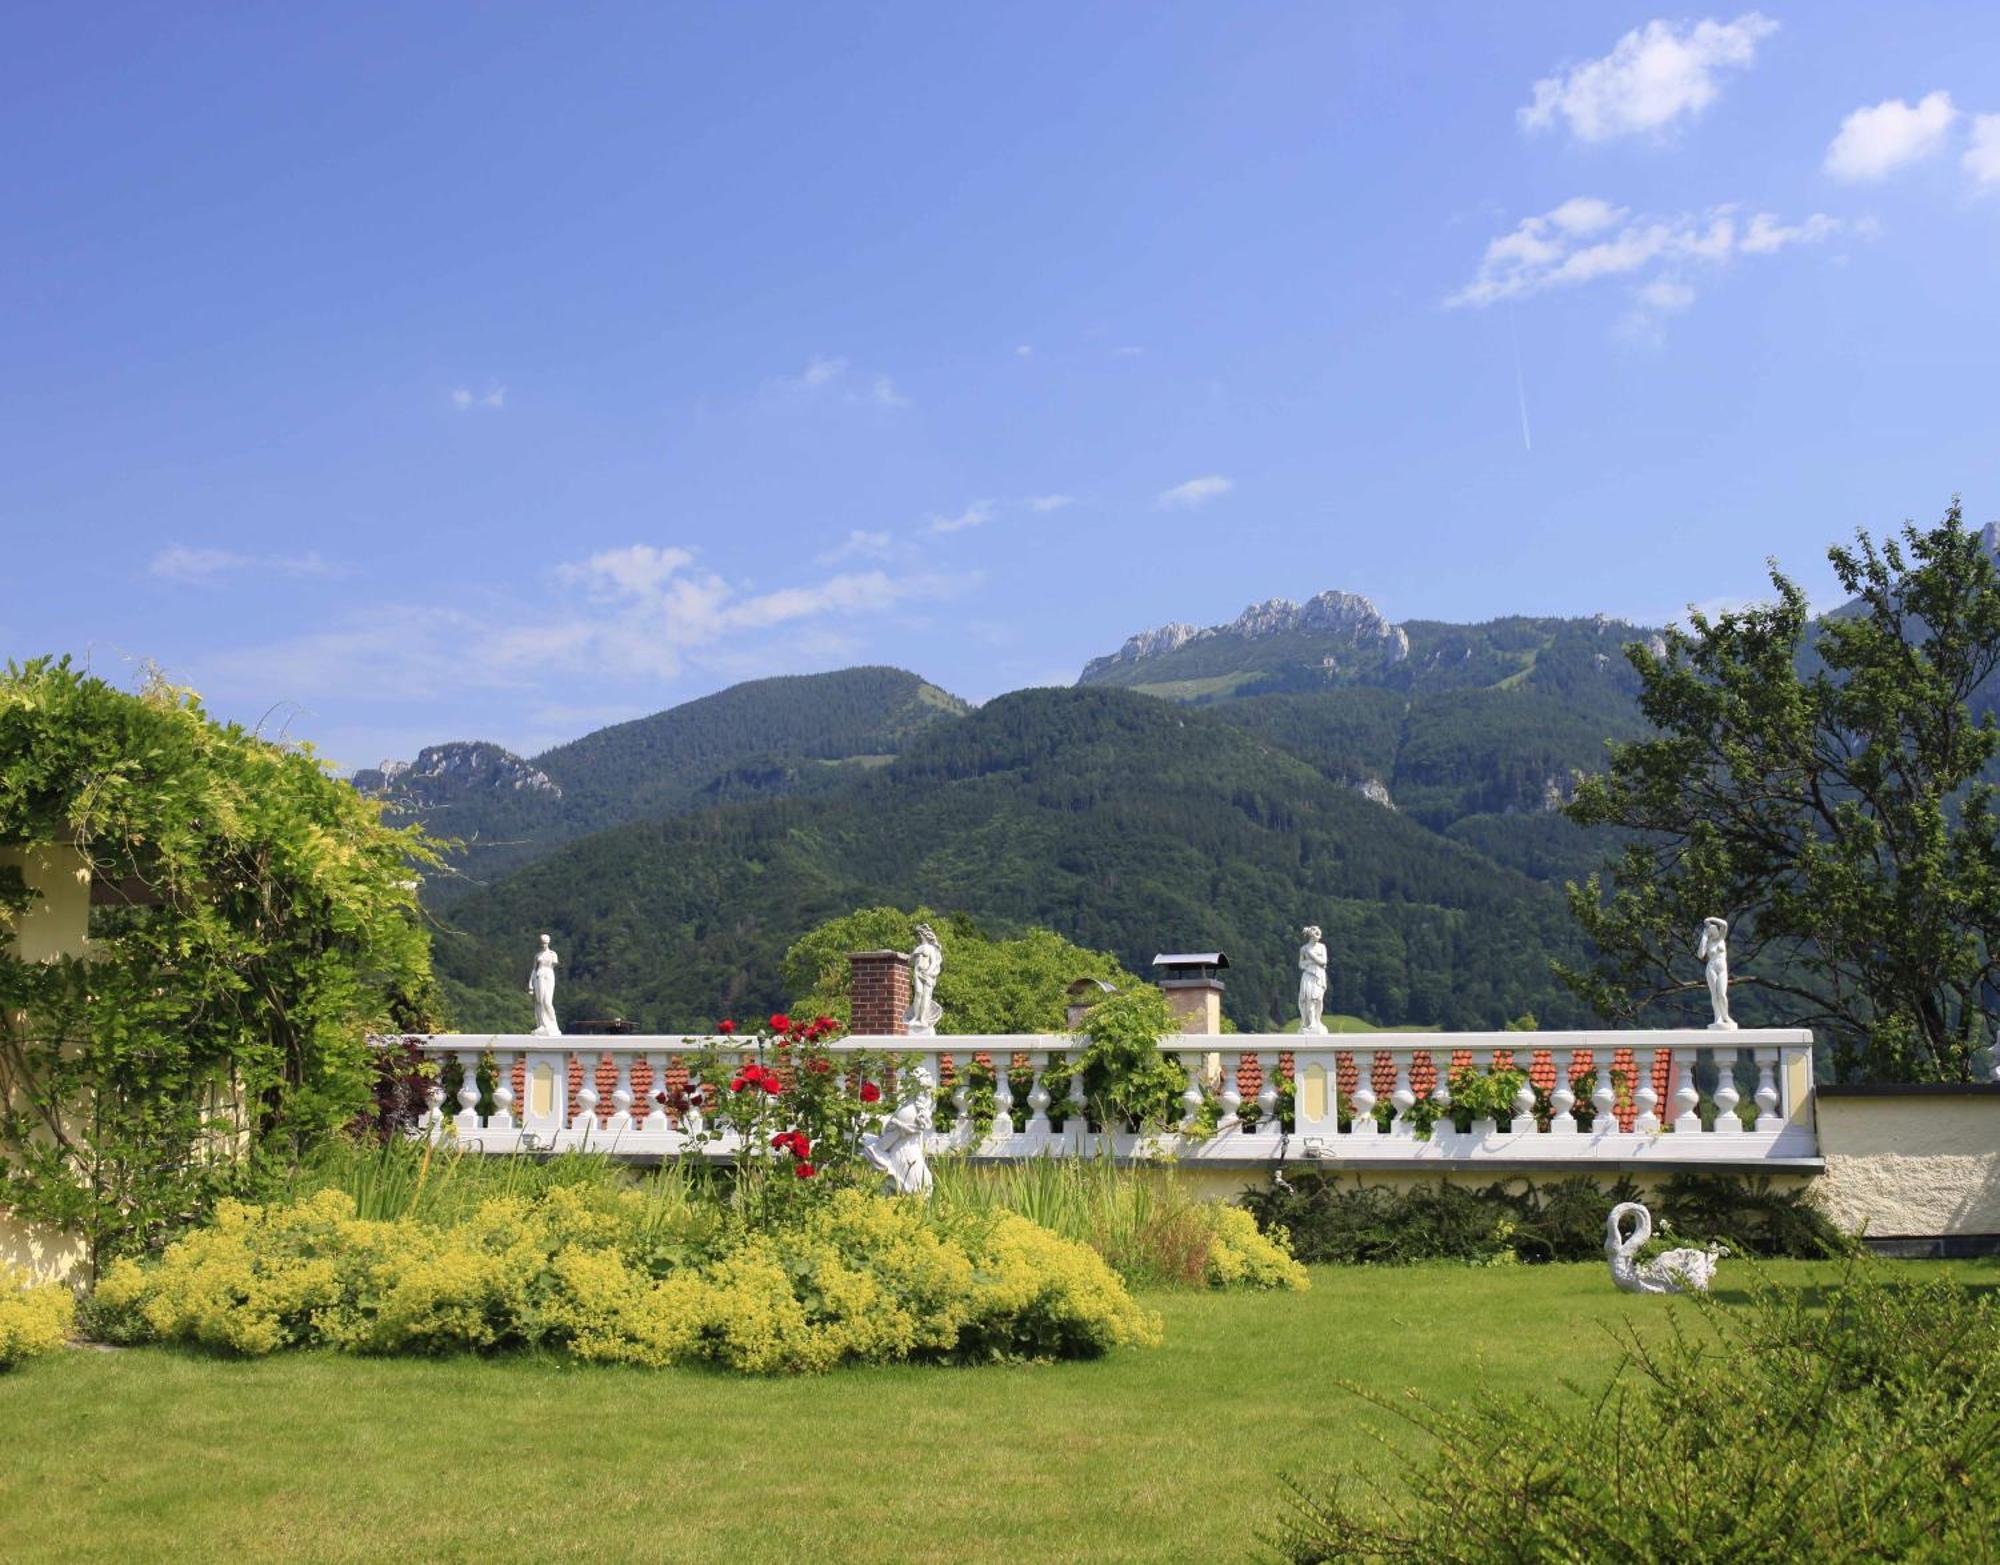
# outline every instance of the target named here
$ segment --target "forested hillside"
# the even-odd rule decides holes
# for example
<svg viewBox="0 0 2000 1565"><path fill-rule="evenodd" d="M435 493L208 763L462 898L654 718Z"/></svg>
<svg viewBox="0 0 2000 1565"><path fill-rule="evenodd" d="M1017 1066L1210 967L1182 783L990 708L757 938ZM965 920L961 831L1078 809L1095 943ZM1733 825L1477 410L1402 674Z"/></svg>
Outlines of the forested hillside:
<svg viewBox="0 0 2000 1565"><path fill-rule="evenodd" d="M739 799L807 792L835 785L847 771L880 763L930 723L966 711L966 704L908 672L883 666L751 681L651 716L599 730L524 762L491 745L441 746L442 762L425 772L356 778L386 791L404 816L464 845L452 858L456 875L431 878L426 900L446 905L566 842L607 827Z"/></svg>
<svg viewBox="0 0 2000 1565"><path fill-rule="evenodd" d="M1546 1024L1586 1019L1548 975L1547 957L1574 950L1575 936L1556 891L1365 797L1338 776L1330 745L1315 765L1249 724L1122 690L1084 688L1019 692L914 735L899 757L820 796L757 800L615 828L568 845L452 908L439 962L467 1026L521 1025L526 954L536 931L551 931L565 960L565 1015L622 1014L660 1031L703 1026L720 1014L786 1001L778 964L789 942L819 920L861 905L920 902L973 914L998 929L1038 922L1141 971L1159 948L1220 945L1233 957L1228 1013L1242 1026L1264 1026L1291 1016L1298 925L1319 922L1334 960L1328 1008L1393 1023L1492 1026L1532 1008ZM1358 731L1389 730L1386 713L1356 712ZM1270 723L1308 719L1269 707Z"/></svg>

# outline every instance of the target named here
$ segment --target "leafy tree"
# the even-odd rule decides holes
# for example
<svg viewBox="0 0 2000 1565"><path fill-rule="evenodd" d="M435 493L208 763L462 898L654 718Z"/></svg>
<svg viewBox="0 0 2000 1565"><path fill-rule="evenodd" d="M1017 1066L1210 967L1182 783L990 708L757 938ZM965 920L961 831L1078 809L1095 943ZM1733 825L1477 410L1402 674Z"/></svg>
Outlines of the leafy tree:
<svg viewBox="0 0 2000 1565"><path fill-rule="evenodd" d="M1850 604L1814 623L1801 589L1772 566L1776 601L1667 632L1665 656L1627 649L1642 682L1641 706L1658 736L1614 746L1609 770L1582 785L1567 814L1580 824L1624 826L1639 834L1608 871L1570 888L1571 908L1602 954L1595 969L1562 974L1605 1013L1624 1017L1699 988L1693 938L1704 916L1730 917L1733 977L1769 1013L1824 1031L1840 1074L1903 1080L1964 1080L1987 1025L2000 925L2000 852L1986 771L2000 744L1991 713L1972 714L2000 660L2000 578L1981 539L1964 528L1956 502L1938 527L1828 552Z"/></svg>
<svg viewBox="0 0 2000 1565"><path fill-rule="evenodd" d="M154 679L136 696L45 658L0 672L0 846L72 843L111 902L92 911L88 957L25 962L0 939L0 1200L26 1218L80 1231L93 1254L154 1238L225 1191L244 1189L356 1114L371 1091L370 1030L429 1026L430 968L410 864L435 861L425 837L383 826L379 808L330 775L308 749L285 749L208 718L192 694ZM0 938L33 903L34 897L17 870L0 882Z"/></svg>
<svg viewBox="0 0 2000 1565"><path fill-rule="evenodd" d="M828 1014L845 1022L851 1019L847 954L860 950L909 949L917 922L931 922L945 957L936 997L944 1012L939 1031L950 1035L1052 1032L1064 1028L1068 985L1083 977L1104 979L1126 990L1141 984L1109 954L1087 950L1046 929L1032 928L1014 937L991 937L964 914L940 915L921 907L912 912L877 906L826 921L804 934L785 955L784 975L795 1011Z"/></svg>

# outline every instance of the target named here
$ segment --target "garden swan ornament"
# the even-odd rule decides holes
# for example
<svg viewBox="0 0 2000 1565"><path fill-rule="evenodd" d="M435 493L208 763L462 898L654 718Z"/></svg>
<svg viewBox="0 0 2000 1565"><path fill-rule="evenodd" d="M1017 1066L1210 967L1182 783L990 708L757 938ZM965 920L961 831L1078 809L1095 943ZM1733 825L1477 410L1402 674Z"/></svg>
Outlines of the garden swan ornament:
<svg viewBox="0 0 2000 1565"><path fill-rule="evenodd" d="M1708 1292L1725 1249L1717 1244L1703 1249L1677 1248L1640 1263L1634 1258L1652 1235L1652 1219L1645 1205L1635 1202L1624 1202L1613 1207L1606 1224L1605 1253L1614 1284L1622 1291L1649 1294ZM1628 1215L1637 1219L1629 1239L1620 1232Z"/></svg>

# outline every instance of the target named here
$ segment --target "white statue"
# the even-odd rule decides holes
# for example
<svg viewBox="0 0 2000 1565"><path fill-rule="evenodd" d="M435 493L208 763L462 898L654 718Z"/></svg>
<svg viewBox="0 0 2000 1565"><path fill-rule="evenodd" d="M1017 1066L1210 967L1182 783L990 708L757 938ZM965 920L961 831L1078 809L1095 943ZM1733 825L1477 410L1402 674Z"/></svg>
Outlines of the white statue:
<svg viewBox="0 0 2000 1565"><path fill-rule="evenodd" d="M933 1180L926 1160L925 1139L933 1124L931 1101L935 1085L927 1067L920 1065L914 1069L920 1091L886 1119L881 1130L864 1142L862 1151L868 1162L883 1173L886 1194L929 1195Z"/></svg>
<svg viewBox="0 0 2000 1565"><path fill-rule="evenodd" d="M532 1032L533 1036L555 1037L561 1035L554 1008L556 972L560 957L551 949L549 934L540 935L540 948L534 957L527 988L534 1004L535 1022Z"/></svg>
<svg viewBox="0 0 2000 1565"><path fill-rule="evenodd" d="M1652 1221L1648 1209L1638 1202L1616 1204L1607 1219L1605 1253L1614 1284L1622 1291L1646 1294L1708 1292L1726 1248L1716 1244L1704 1249L1676 1248L1640 1264L1632 1259L1652 1235ZM1621 1226L1627 1215L1636 1215L1636 1226L1631 1238L1621 1238Z"/></svg>
<svg viewBox="0 0 2000 1565"><path fill-rule="evenodd" d="M1298 1003L1301 1035L1322 1036L1327 1032L1321 1017L1327 985L1328 956L1319 926L1307 925L1303 930L1304 942L1299 949L1297 962L1300 972Z"/></svg>
<svg viewBox="0 0 2000 1565"><path fill-rule="evenodd" d="M1698 959L1705 959L1705 979L1713 1014L1710 1030L1737 1030L1737 1025L1730 1016L1728 993L1729 981L1727 951L1728 923L1720 917L1710 917L1704 920L1696 952Z"/></svg>
<svg viewBox="0 0 2000 1565"><path fill-rule="evenodd" d="M935 999L935 988L942 966L943 954L935 933L928 924L919 924L916 931L917 945L911 955L911 975L912 999L904 1019L907 1036L932 1037L943 1012Z"/></svg>

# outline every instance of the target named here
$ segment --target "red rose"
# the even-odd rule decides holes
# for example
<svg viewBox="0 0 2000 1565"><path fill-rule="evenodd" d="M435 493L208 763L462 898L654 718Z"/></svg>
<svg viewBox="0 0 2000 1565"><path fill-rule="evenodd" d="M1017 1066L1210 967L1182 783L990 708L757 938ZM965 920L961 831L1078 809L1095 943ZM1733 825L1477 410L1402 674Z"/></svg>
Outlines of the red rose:
<svg viewBox="0 0 2000 1565"><path fill-rule="evenodd" d="M775 1076L766 1074L761 1083L763 1089L768 1095L775 1096L780 1095L783 1090L782 1082Z"/></svg>
<svg viewBox="0 0 2000 1565"><path fill-rule="evenodd" d="M733 1035L736 1030L736 1025L733 1020L723 1020L718 1023L718 1033L725 1036Z"/></svg>
<svg viewBox="0 0 2000 1565"><path fill-rule="evenodd" d="M880 1087L870 1081L864 1081L859 1090L860 1099L863 1103L872 1104L880 1100L882 1095Z"/></svg>
<svg viewBox="0 0 2000 1565"><path fill-rule="evenodd" d="M769 1019L769 1026L773 1032L782 1034L790 1030L790 1017L784 1013L773 1013Z"/></svg>
<svg viewBox="0 0 2000 1565"><path fill-rule="evenodd" d="M745 1090L747 1083L743 1078L739 1077L731 1082L730 1089L733 1093L740 1093Z"/></svg>
<svg viewBox="0 0 2000 1565"><path fill-rule="evenodd" d="M795 1176L802 1179L815 1177L817 1171L811 1163L803 1161L795 1165Z"/></svg>

